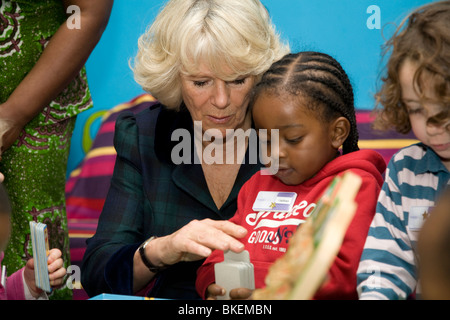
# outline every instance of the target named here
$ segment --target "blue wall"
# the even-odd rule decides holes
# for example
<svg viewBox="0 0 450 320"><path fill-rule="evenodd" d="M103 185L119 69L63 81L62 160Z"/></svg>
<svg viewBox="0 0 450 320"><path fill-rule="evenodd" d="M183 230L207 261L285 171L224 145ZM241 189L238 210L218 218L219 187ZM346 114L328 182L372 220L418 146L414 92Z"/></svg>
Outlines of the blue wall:
<svg viewBox="0 0 450 320"><path fill-rule="evenodd" d="M261 0L268 9L275 24L282 37L290 43L292 51L312 50L325 52L335 57L343 66L351 78L355 92L355 102L358 109L372 109L374 104L373 95L376 90L376 84L382 69L381 56L381 46L392 34L396 26L411 9L433 1L419 0ZM127 101L144 92L134 81L128 62L136 55L138 38L152 21L165 0L115 0L108 26L102 38L86 64L89 82L94 102L94 108L79 115L73 137L68 167L68 174L78 165L85 153L82 144L84 130L92 139L98 129L99 120L92 121L100 111L107 110L119 104ZM370 10L374 4L377 11ZM380 20L380 29L375 25Z"/></svg>

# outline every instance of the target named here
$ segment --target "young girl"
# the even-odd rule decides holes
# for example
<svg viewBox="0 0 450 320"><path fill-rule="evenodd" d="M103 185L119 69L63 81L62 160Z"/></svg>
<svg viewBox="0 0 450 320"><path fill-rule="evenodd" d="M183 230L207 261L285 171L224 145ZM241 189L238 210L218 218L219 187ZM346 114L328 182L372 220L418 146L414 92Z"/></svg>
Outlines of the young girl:
<svg viewBox="0 0 450 320"><path fill-rule="evenodd" d="M11 206L6 189L1 182L4 174L0 173L0 271L0 300L23 300L48 299L48 295L35 285L34 261L33 258L29 259L24 267L13 273L7 278L2 267L2 263L4 255L4 250L8 244L11 232ZM50 283L53 288L59 287L63 284L64 278L66 274L66 270L63 266L62 252L58 249L54 248L49 251L48 264Z"/></svg>
<svg viewBox="0 0 450 320"><path fill-rule="evenodd" d="M382 175L386 167L383 158L373 150L359 150L352 86L346 74L337 61L325 54L314 52L304 52L287 55L269 69L255 89L252 104L253 119L257 130L266 129L268 139L274 138L277 131L279 138L279 151L271 150L271 157L279 159L279 170L274 176L262 171L254 175L242 188L238 197L238 209L231 221L246 228L248 232L242 240L254 266L256 288L262 288L270 265L285 253L289 244L289 238L311 213L315 206L315 201L327 187L333 178L349 170L361 176L363 180L360 191L356 198L358 210L349 228L338 256L330 270L328 282L316 293L316 299L356 299L356 271L369 226L375 212L376 198L383 182ZM224 290L214 283L214 264L223 261L223 252L216 250L208 258L199 270L196 284L198 293L203 297L211 298L225 294ZM297 194L294 204L288 212L282 214L270 210L258 211L252 209L259 191L293 192ZM238 288L230 291L230 298L247 298L251 293L250 289ZM342 156L339 151L342 145Z"/></svg>
<svg viewBox="0 0 450 320"><path fill-rule="evenodd" d="M375 216L370 228L358 272L358 290L361 299L406 299L420 293L417 283L417 266L416 242L422 224L436 200L449 181L450 157L450 140L449 121L450 97L450 1L431 3L416 10L405 21L387 44L392 50L387 66L387 74L382 87L377 96L383 108L380 112L376 123L378 127L395 127L398 132L407 133L412 129L420 143L404 148L394 155L388 165L385 182L379 197Z"/></svg>

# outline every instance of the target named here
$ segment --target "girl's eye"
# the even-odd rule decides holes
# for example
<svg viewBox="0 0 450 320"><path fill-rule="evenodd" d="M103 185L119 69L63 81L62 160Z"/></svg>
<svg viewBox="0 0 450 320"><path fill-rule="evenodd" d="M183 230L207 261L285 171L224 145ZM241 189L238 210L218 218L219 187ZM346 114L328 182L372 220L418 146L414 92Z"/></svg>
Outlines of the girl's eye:
<svg viewBox="0 0 450 320"><path fill-rule="evenodd" d="M301 137L298 137L290 139L286 139L286 141L290 144L296 144L302 141L303 137L304 136L299 136Z"/></svg>

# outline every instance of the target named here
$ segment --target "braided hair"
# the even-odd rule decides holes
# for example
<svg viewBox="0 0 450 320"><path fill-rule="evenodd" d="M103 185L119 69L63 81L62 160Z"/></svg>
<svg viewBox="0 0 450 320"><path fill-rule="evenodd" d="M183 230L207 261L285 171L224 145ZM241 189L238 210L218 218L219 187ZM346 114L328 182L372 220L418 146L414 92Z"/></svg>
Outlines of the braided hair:
<svg viewBox="0 0 450 320"><path fill-rule="evenodd" d="M343 144L343 154L359 150L358 143L358 135L354 104L353 88L347 75L339 63L333 58L327 54L316 52L301 52L294 54L288 54L278 61L274 63L268 71L262 76L261 80L255 87L253 92L251 106L257 98L263 92L277 95L282 92L286 92L295 97L298 96L307 99L306 107L315 112L320 120L325 121L331 121L342 115L349 121L351 126L349 135Z"/></svg>

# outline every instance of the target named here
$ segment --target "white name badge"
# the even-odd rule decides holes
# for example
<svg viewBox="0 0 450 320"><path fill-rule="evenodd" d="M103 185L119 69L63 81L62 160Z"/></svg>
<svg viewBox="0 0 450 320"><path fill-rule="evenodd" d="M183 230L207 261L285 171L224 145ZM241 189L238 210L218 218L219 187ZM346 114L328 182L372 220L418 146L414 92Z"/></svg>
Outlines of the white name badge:
<svg viewBox="0 0 450 320"><path fill-rule="evenodd" d="M408 225L410 230L415 231L419 231L421 228L424 222L427 218L429 214L429 212L432 207L424 206L414 206L410 208Z"/></svg>
<svg viewBox="0 0 450 320"><path fill-rule="evenodd" d="M260 191L253 205L252 209L257 212L260 211L286 212L290 211L292 208L296 199L297 195L295 192L280 192L264 191Z"/></svg>

